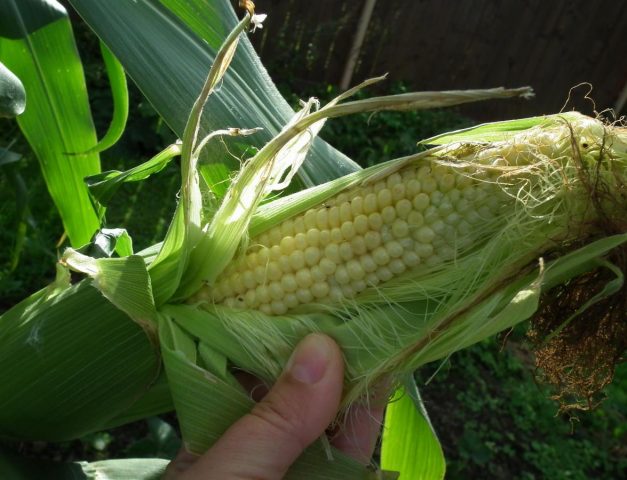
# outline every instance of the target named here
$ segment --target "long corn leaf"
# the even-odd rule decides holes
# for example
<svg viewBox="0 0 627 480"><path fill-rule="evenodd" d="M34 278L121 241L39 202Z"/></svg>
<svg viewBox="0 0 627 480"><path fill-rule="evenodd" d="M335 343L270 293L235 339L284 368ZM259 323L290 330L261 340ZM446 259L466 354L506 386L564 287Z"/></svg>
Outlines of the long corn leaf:
<svg viewBox="0 0 627 480"><path fill-rule="evenodd" d="M103 172L99 174L87 177L85 181L93 198L101 205L106 205L113 197L116 192L122 184L129 182L135 182L143 180L160 171L166 167L174 157L180 154L180 145L175 144L168 147L147 161L123 172L113 170Z"/></svg>
<svg viewBox="0 0 627 480"><path fill-rule="evenodd" d="M82 66L76 47L67 13L59 3L53 0L0 0L2 19L0 26L0 58L24 83L28 101L25 112L17 118L19 125L37 156L49 191L59 211L66 231L73 246L79 246L88 242L100 224L82 178L100 172L99 158L96 154L76 155L71 153L87 151L96 144L96 135L90 111Z"/></svg>
<svg viewBox="0 0 627 480"><path fill-rule="evenodd" d="M129 97L125 73L123 67L104 43L100 42L100 47L104 63L110 83L113 102L113 108L112 119L108 129L104 136L99 140L98 144L85 153L96 153L101 152L113 146L121 137L125 129L129 111Z"/></svg>
<svg viewBox="0 0 627 480"><path fill-rule="evenodd" d="M192 106L200 91L220 44L238 21L228 0L203 0L175 1L139 0L135 2L103 2L95 0L71 0L70 2L123 64L128 74L173 130L181 137ZM226 192L230 171L239 168L239 158L252 147L259 148L277 134L293 113L268 76L248 40L242 37L242 42L220 88L220 94L209 99L201 127L200 138L212 131L230 127L249 128L260 127L264 129L243 142L237 138L225 139L226 145L221 142L210 142L202 158L208 162L201 167L202 175L220 194ZM316 140L309 156L299 174L304 185L318 184L359 169L356 164L321 140Z"/></svg>

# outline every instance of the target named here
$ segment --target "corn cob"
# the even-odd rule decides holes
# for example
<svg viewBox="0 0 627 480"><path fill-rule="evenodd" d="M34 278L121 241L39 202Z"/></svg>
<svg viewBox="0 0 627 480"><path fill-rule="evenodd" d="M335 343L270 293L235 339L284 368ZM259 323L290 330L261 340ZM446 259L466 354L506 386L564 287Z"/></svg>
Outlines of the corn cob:
<svg viewBox="0 0 627 480"><path fill-rule="evenodd" d="M518 211L526 211L528 216L551 213L553 226L573 234L578 232L592 209L587 208L581 182L577 181L575 158L582 153L573 150L571 128L564 122L553 129L527 132L505 142L498 142L486 147L475 145L452 145L446 151L400 168L383 178L374 178L329 198L321 205L288 219L251 240L247 251L232 262L211 287L207 286L195 297L236 308L259 310L267 314L281 315L305 305L338 303L354 298L367 289L374 288L400 276L427 270L453 260L488 235L495 234ZM585 145L592 129L597 139L603 137L602 124L589 120L577 125L577 139ZM534 198L534 190L543 189L552 182L554 189L534 206L530 200ZM592 153L588 161L598 161L601 146L597 143L597 154ZM568 192L570 198L580 197L584 201L571 203L563 200ZM568 219L566 225L556 218ZM562 216L554 216L557 208ZM595 150L586 144L586 150Z"/></svg>
<svg viewBox="0 0 627 480"><path fill-rule="evenodd" d="M456 172L453 167L425 165L421 167L410 166L368 186L352 189L326 201L324 205L287 220L251 241L249 252L230 265L212 289L212 300L232 307L257 309L265 313L281 315L302 304L336 302L353 297L370 287L374 287L410 269L432 266L454 257L456 248L461 248L472 241L472 228L493 220L500 207L499 201L504 195L495 184L472 175Z"/></svg>

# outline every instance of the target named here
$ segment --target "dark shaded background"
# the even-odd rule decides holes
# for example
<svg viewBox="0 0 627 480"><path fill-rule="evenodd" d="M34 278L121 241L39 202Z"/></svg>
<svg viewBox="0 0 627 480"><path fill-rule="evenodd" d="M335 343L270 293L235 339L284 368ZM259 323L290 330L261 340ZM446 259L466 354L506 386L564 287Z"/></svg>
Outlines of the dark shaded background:
<svg viewBox="0 0 627 480"><path fill-rule="evenodd" d="M484 121L559 112L564 104L571 88L583 82L589 82L594 88L592 94L598 110L614 107L621 93L627 86L627 2L620 0L557 0L479 0L467 1L445 0L377 0L354 72L352 84L388 72L392 82L399 81L416 90L438 90L530 85L536 90L536 99L485 103L465 106L459 111L477 120ZM308 86L323 83L339 84L364 2L357 0L261 0L256 2L258 11L269 14L262 33L251 36L256 48L273 77L291 76L294 91L306 91ZM582 100L589 88L583 87L575 91L568 109L576 108L591 114L591 104Z"/></svg>

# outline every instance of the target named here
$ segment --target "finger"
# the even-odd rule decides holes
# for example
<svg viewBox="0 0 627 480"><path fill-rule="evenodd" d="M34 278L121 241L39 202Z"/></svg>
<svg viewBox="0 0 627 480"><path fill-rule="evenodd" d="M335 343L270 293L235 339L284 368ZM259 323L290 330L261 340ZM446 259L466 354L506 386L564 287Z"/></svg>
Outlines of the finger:
<svg viewBox="0 0 627 480"><path fill-rule="evenodd" d="M249 413L232 426L209 451L198 460L187 472L184 478L193 479L233 479L244 480L261 478L270 480L282 478L290 466L308 445L322 435L335 416L339 405L343 384L343 360L338 346L329 337L319 334L310 334L298 345L289 362L285 371L271 390Z"/></svg>
<svg viewBox="0 0 627 480"><path fill-rule="evenodd" d="M371 460L381 428L384 410L384 407L369 407L360 404L356 404L350 408L340 429L336 435L331 439L331 444L349 456L363 464L368 464Z"/></svg>
<svg viewBox="0 0 627 480"><path fill-rule="evenodd" d="M331 439L332 444L346 454L364 464L368 464L373 454L381 429L386 404L392 390L392 381L388 378L378 379L377 384L369 388L367 398L351 406L345 416L340 428L337 428Z"/></svg>

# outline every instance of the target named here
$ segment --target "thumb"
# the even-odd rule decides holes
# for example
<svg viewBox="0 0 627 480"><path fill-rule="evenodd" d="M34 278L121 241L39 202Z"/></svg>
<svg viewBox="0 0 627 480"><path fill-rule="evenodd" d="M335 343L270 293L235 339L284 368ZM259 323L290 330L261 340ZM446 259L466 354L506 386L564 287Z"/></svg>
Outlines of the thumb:
<svg viewBox="0 0 627 480"><path fill-rule="evenodd" d="M283 478L290 465L295 461L305 448L323 434L336 415L341 397L343 384L343 362L340 349L333 340L323 334L310 334L298 345L288 363L285 371L262 401L257 404L252 411L233 425L207 453L200 458L186 473L185 478L222 479L258 479L277 480Z"/></svg>

